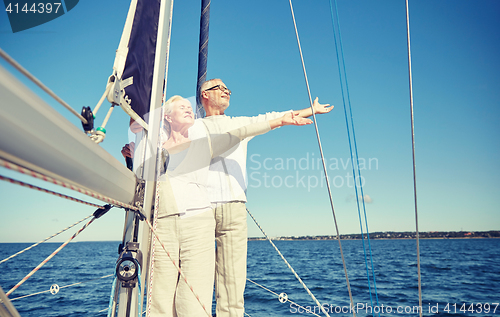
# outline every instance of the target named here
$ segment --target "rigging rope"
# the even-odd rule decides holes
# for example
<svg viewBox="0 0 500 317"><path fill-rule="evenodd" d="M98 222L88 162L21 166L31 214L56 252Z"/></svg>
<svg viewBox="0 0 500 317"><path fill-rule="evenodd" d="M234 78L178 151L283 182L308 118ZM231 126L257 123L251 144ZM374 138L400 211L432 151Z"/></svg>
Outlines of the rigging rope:
<svg viewBox="0 0 500 317"><path fill-rule="evenodd" d="M361 234L367 278L371 305L373 306L373 302L371 288L371 284L364 238L358 191L358 186L356 181L356 177L359 181L361 196L368 244L375 294L377 306L379 306L378 295L374 268L373 259L368 226L365 203L365 195L364 195L360 168L359 165L359 158L355 133L350 96L345 63L338 11L337 2L334 0L335 4L335 10L337 19L337 29L335 27L332 1L330 0L330 8L333 31L339 75L345 117L350 154L351 158L356 200ZM341 68L343 69L345 85L351 123L349 126L349 123L344 92ZM349 127L352 129L352 136L354 147L355 156L356 160L354 160ZM338 31L339 37L339 45L337 44L336 29ZM338 45L340 48L342 63L339 58L339 50ZM356 176L356 172L354 162L356 162L358 178Z"/></svg>
<svg viewBox="0 0 500 317"><path fill-rule="evenodd" d="M419 303L419 307L422 307L422 298L421 275L420 259L419 238L418 218L417 201L416 172L415 153L415 146L414 123L413 100L411 60L410 36L409 13L409 7L408 0L406 0L406 13L407 35L408 60L409 74L409 83L410 101L411 123L412 149L413 171L414 202L416 229L417 266L418 276L418 287ZM420 317L422 317L422 309L420 309L419 312Z"/></svg>
<svg viewBox="0 0 500 317"><path fill-rule="evenodd" d="M151 259L150 262L149 279L147 312L146 316L150 316L151 305L153 293L153 279L154 269L155 253L156 239L154 235L151 244L150 254ZM155 190L155 201L153 219L153 229L156 230L157 228L160 194L160 173L157 173L156 185ZM164 129L164 107L162 102L161 113L161 118L158 141L157 148L156 166L161 166L162 162L162 157L160 149L162 148L162 142L161 133Z"/></svg>
<svg viewBox="0 0 500 317"><path fill-rule="evenodd" d="M181 270L179 266L172 257L165 247L163 243L147 218L141 213L143 218L143 219L149 227L151 231L162 247L173 264L175 266L181 277L189 288L200 304L203 308L206 314L210 317L211 317L211 314L206 307L201 301L200 297L196 293L184 274Z"/></svg>
<svg viewBox="0 0 500 317"><path fill-rule="evenodd" d="M50 194L54 195L58 197L66 199L83 204L94 207L104 209L104 207L93 203L88 202L69 196L59 193L52 191L33 185L20 181L7 177L0 175L0 180L2 180L25 187L33 189Z"/></svg>
<svg viewBox="0 0 500 317"><path fill-rule="evenodd" d="M110 203L110 204L126 208L133 210L139 210L139 208L116 200L74 185L53 178L36 172L7 161L0 158L0 166L34 177L63 187L68 188L97 199Z"/></svg>
<svg viewBox="0 0 500 317"><path fill-rule="evenodd" d="M140 215L142 220L144 220L149 227L153 235L151 243L151 251L149 278L150 278L148 290L148 298L146 316L150 315L152 297L154 266L155 245L157 239L160 244L186 284L189 288L207 315L210 317L212 316L205 305L201 301L200 296L196 293L179 266L175 261L167 250L156 232L158 216L160 193L160 173L157 173L155 192L155 201L153 219L153 226L140 210L137 210ZM161 133L164 129L164 105L167 88L165 84L162 100L161 113L161 118L157 148L162 149L162 142ZM156 162L156 166L160 166L163 164L161 151L157 151ZM209 14L210 3L208 3L208 9L204 10L202 8L202 13L207 10ZM207 25L207 35L208 33L208 23ZM145 155L145 150L142 154ZM206 64L205 66L205 73L206 71ZM208 43L208 37L207 39L207 45ZM204 5L205 1L203 1Z"/></svg>
<svg viewBox="0 0 500 317"><path fill-rule="evenodd" d="M13 292L21 285L30 277L44 265L53 257L72 240L81 232L91 224L98 217L94 216L93 218L78 231L70 238L65 242L48 257L44 260L36 267L26 276L18 283L11 289L6 293L6 296L8 296Z"/></svg>
<svg viewBox="0 0 500 317"><path fill-rule="evenodd" d="M115 270L114 279L112 285L109 303L107 309L100 311L101 312L107 310L108 310L108 312L107 316L110 317L112 316L113 309L116 308L115 303L117 278L116 273L116 271Z"/></svg>
<svg viewBox="0 0 500 317"><path fill-rule="evenodd" d="M93 216L91 215L90 215L86 217L77 222L70 226L56 233L51 236L32 245L20 251L1 261L0 260L0 264L9 260L17 256L40 244L45 242L58 235L66 231L76 225L86 220L91 217Z"/></svg>
<svg viewBox="0 0 500 317"><path fill-rule="evenodd" d="M255 223L267 239L275 249L288 267L292 272L300 283L311 297L313 300L321 309L324 314L329 317L329 315L325 310L323 307L309 289L298 275L293 268L279 250L269 237L267 235L248 209L246 209L251 218L253 219Z"/></svg>
<svg viewBox="0 0 500 317"><path fill-rule="evenodd" d="M92 113L95 117L97 113L104 101L109 93L110 90L112 89L113 85L108 84L103 94L92 112Z"/></svg>
<svg viewBox="0 0 500 317"><path fill-rule="evenodd" d="M282 303L287 302L289 302L295 305L300 308L304 309L307 313L313 314L313 315L321 317L321 316L300 305L286 298L286 300ZM258 286L271 293L275 295L279 298L283 298L280 295L273 291L251 280L247 278L247 282L248 281Z"/></svg>
<svg viewBox="0 0 500 317"><path fill-rule="evenodd" d="M35 84L44 91L57 101L67 109L86 125L88 121L76 111L59 97L51 90L47 87L40 81L30 73L18 63L4 51L0 47L0 56L12 66L33 82Z"/></svg>
<svg viewBox="0 0 500 317"><path fill-rule="evenodd" d="M289 0L289 3L291 11L296 37L301 60L306 85L310 104L312 110L312 114L321 157L327 187L330 201L331 208L333 216L337 235L337 239L339 243L340 252L343 264L344 271L346 279L347 287L351 304L354 308L354 303L351 290L345 261L343 253L339 231L335 213L329 180L322 147L321 143L316 119L314 111L312 99L307 75L303 56L301 48L299 36L291 0ZM353 310L353 317L357 316Z"/></svg>
<svg viewBox="0 0 500 317"><path fill-rule="evenodd" d="M70 287L85 283L102 279L112 276L113 276L113 274L109 274L111 275L108 275L93 279L85 281L72 284L64 286L59 287L59 291L61 289ZM9 300L12 301L33 296L49 292L52 292L52 289L48 289L50 290L47 290L18 297Z"/></svg>
<svg viewBox="0 0 500 317"><path fill-rule="evenodd" d="M141 294L141 287L142 289L141 280L141 268L140 264L137 268L138 270L138 274L137 278L138 282L138 294ZM142 305L141 296L137 296L138 298L138 317L140 317L142 314Z"/></svg>

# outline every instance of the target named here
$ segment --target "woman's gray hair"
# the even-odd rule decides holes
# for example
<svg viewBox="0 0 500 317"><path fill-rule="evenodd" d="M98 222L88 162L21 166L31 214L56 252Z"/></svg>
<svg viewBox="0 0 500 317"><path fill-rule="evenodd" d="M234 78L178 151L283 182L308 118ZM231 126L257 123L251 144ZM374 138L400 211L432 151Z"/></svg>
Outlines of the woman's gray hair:
<svg viewBox="0 0 500 317"><path fill-rule="evenodd" d="M174 95L167 100L164 105L164 116L168 115L172 112L173 108L172 107L174 102L181 100L188 100L179 95ZM166 133L167 137L171 136L170 135L171 130L170 123L164 119L164 129Z"/></svg>

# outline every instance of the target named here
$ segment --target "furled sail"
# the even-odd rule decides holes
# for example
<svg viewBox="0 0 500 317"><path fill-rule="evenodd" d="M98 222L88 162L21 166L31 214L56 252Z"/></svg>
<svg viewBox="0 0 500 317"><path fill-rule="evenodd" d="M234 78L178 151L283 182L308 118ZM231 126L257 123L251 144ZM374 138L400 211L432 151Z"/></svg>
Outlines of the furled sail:
<svg viewBox="0 0 500 317"><path fill-rule="evenodd" d="M199 53L198 56L198 74L196 96L196 112L198 117L205 117L205 112L203 108L199 99L200 92L201 86L206 79L207 69L208 51L209 29L210 7L210 0L202 0L200 23Z"/></svg>
<svg viewBox="0 0 500 317"><path fill-rule="evenodd" d="M108 99L114 98L115 103L121 103L126 102L131 108L136 113L143 119L150 110L150 105L157 48L157 41L159 22L161 0L132 0L129 11L116 56L113 68L116 82L114 91ZM118 94L119 100L115 100ZM122 107L127 105L120 104ZM119 94L115 93L120 90Z"/></svg>

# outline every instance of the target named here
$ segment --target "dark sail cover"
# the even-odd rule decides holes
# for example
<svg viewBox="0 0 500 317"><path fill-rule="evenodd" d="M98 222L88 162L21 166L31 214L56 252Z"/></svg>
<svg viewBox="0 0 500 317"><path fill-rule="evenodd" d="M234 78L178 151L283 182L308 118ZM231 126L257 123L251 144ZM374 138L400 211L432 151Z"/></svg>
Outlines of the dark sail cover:
<svg viewBox="0 0 500 317"><path fill-rule="evenodd" d="M138 0L137 4L128 47L129 49L122 77L124 81L133 76L133 84L126 87L125 90L126 99L130 100L130 104L132 108L140 117L144 119L145 114L149 112L153 77L158 28L160 5L160 0Z"/></svg>

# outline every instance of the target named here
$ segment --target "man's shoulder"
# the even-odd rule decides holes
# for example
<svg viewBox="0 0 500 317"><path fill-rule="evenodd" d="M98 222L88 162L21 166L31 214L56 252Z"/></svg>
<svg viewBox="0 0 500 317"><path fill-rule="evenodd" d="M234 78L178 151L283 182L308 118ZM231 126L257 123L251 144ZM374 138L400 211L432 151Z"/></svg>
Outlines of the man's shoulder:
<svg viewBox="0 0 500 317"><path fill-rule="evenodd" d="M229 120L233 120L241 118L248 118L244 116L231 116L227 115L223 114L225 115L218 115L208 116L201 119L201 120L206 121L214 121Z"/></svg>
<svg viewBox="0 0 500 317"><path fill-rule="evenodd" d="M269 113L264 113L266 114L260 114L253 116L239 116L219 115L205 117L200 120L202 120L206 122L221 122L225 121L229 122L234 121L245 121L254 119L263 116L267 115Z"/></svg>
<svg viewBox="0 0 500 317"><path fill-rule="evenodd" d="M231 130L236 129L249 124L252 123L252 119L250 117L238 116L216 115L218 116L212 116L206 117L202 119L208 129L212 133L223 133Z"/></svg>
<svg viewBox="0 0 500 317"><path fill-rule="evenodd" d="M230 124L242 122L247 122L245 121L251 120L252 117L242 116L235 116L221 115L217 115L215 116L211 116L203 118L202 121L209 124L211 123L220 124Z"/></svg>
<svg viewBox="0 0 500 317"><path fill-rule="evenodd" d="M192 139L192 140L206 137L206 133L204 125L201 119L195 119L194 122L193 126L190 127L188 131L190 139Z"/></svg>

